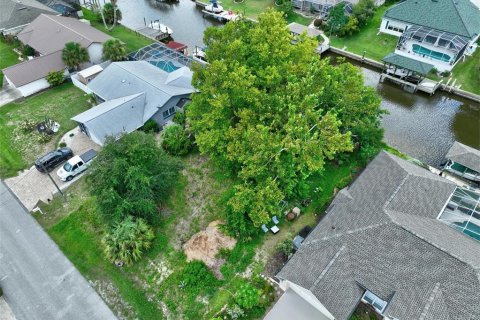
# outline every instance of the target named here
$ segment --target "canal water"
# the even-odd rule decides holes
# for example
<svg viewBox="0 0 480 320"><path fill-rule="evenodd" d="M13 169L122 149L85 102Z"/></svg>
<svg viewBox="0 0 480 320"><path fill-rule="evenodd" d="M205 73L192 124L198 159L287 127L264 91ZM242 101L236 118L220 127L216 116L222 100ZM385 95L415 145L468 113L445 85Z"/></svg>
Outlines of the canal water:
<svg viewBox="0 0 480 320"><path fill-rule="evenodd" d="M480 148L480 105L472 101L438 91L433 97L420 93L412 94L404 91L398 86L387 82L379 83L380 73L376 70L357 64L361 68L364 75L366 85L375 87L382 99L382 108L390 112L382 118L382 124L385 129L385 141L398 150L432 165L439 165L450 147L455 140L476 148ZM203 18L201 11L192 0L182 0L166 3L149 0L118 0L118 4L122 12L122 24L134 29L144 26L144 17L147 22L157 19L173 29L175 40L187 44L191 50L196 45L202 44L204 30L211 25L220 26L217 22Z"/></svg>

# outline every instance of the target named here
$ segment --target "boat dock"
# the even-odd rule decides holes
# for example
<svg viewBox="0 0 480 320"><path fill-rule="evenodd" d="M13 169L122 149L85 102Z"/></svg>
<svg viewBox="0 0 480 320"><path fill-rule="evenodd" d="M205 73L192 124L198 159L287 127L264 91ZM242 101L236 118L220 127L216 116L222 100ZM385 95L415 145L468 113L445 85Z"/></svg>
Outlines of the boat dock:
<svg viewBox="0 0 480 320"><path fill-rule="evenodd" d="M146 37L156 41L161 41L171 37L171 34L160 30L157 30L151 27L147 26L145 26L134 31Z"/></svg>
<svg viewBox="0 0 480 320"><path fill-rule="evenodd" d="M380 77L380 82L382 82L386 79L394 83L401 85L404 90L413 93L417 91L421 91L431 95L433 95L440 85L440 83L427 79L423 79L420 83L416 84L412 82L407 81L386 73L382 73Z"/></svg>

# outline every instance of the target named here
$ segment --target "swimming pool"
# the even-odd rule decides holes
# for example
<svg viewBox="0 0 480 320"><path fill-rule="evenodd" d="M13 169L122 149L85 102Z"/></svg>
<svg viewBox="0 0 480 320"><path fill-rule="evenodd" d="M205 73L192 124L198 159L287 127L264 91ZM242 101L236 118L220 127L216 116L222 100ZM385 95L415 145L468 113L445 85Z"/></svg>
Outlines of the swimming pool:
<svg viewBox="0 0 480 320"><path fill-rule="evenodd" d="M417 53L418 54L433 58L434 59L446 62L448 62L452 59L449 55L439 52L431 50L417 44L413 44L412 46L413 52Z"/></svg>
<svg viewBox="0 0 480 320"><path fill-rule="evenodd" d="M169 73L174 71L180 68L179 66L174 65L171 61L155 60L150 60L149 63Z"/></svg>
<svg viewBox="0 0 480 320"><path fill-rule="evenodd" d="M460 228L457 228L464 233L475 239L480 241L480 227L473 223L470 222L469 221L467 226L467 222L460 223L458 222L453 223Z"/></svg>

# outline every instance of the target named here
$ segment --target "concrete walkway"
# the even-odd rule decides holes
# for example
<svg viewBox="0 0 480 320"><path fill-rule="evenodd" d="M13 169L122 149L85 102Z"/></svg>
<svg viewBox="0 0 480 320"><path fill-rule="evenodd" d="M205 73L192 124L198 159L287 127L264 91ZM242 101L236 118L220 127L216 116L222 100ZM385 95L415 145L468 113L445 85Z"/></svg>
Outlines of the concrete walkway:
<svg viewBox="0 0 480 320"><path fill-rule="evenodd" d="M4 105L22 98L22 95L19 90L14 87L10 85L5 85L0 91L0 107Z"/></svg>
<svg viewBox="0 0 480 320"><path fill-rule="evenodd" d="M4 183L0 181L0 285L3 290L4 297L18 320L45 320L64 319L87 320L104 320L117 319L100 297L49 237L38 223L30 215L7 188Z"/></svg>

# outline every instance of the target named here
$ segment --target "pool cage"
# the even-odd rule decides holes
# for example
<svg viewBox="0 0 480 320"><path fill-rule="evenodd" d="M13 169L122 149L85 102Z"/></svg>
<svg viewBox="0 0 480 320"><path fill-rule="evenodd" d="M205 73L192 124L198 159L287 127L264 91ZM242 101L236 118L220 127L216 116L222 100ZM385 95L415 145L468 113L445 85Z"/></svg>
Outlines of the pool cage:
<svg viewBox="0 0 480 320"><path fill-rule="evenodd" d="M439 219L455 229L479 241L480 241L480 194L463 188L457 187L454 193L439 217Z"/></svg>
<svg viewBox="0 0 480 320"><path fill-rule="evenodd" d="M190 67L193 61L193 59L180 52L174 50L169 48L165 45L161 43L153 43L149 45L129 54L127 59L130 61L146 61L154 65L167 72L172 72L184 66Z"/></svg>
<svg viewBox="0 0 480 320"><path fill-rule="evenodd" d="M433 46L446 49L452 52L454 55L453 61L457 61L461 57L469 42L468 38L450 33L437 30L422 26L413 25L402 33L396 48L402 51L406 46L406 41L410 40L414 40L419 43L424 43Z"/></svg>

